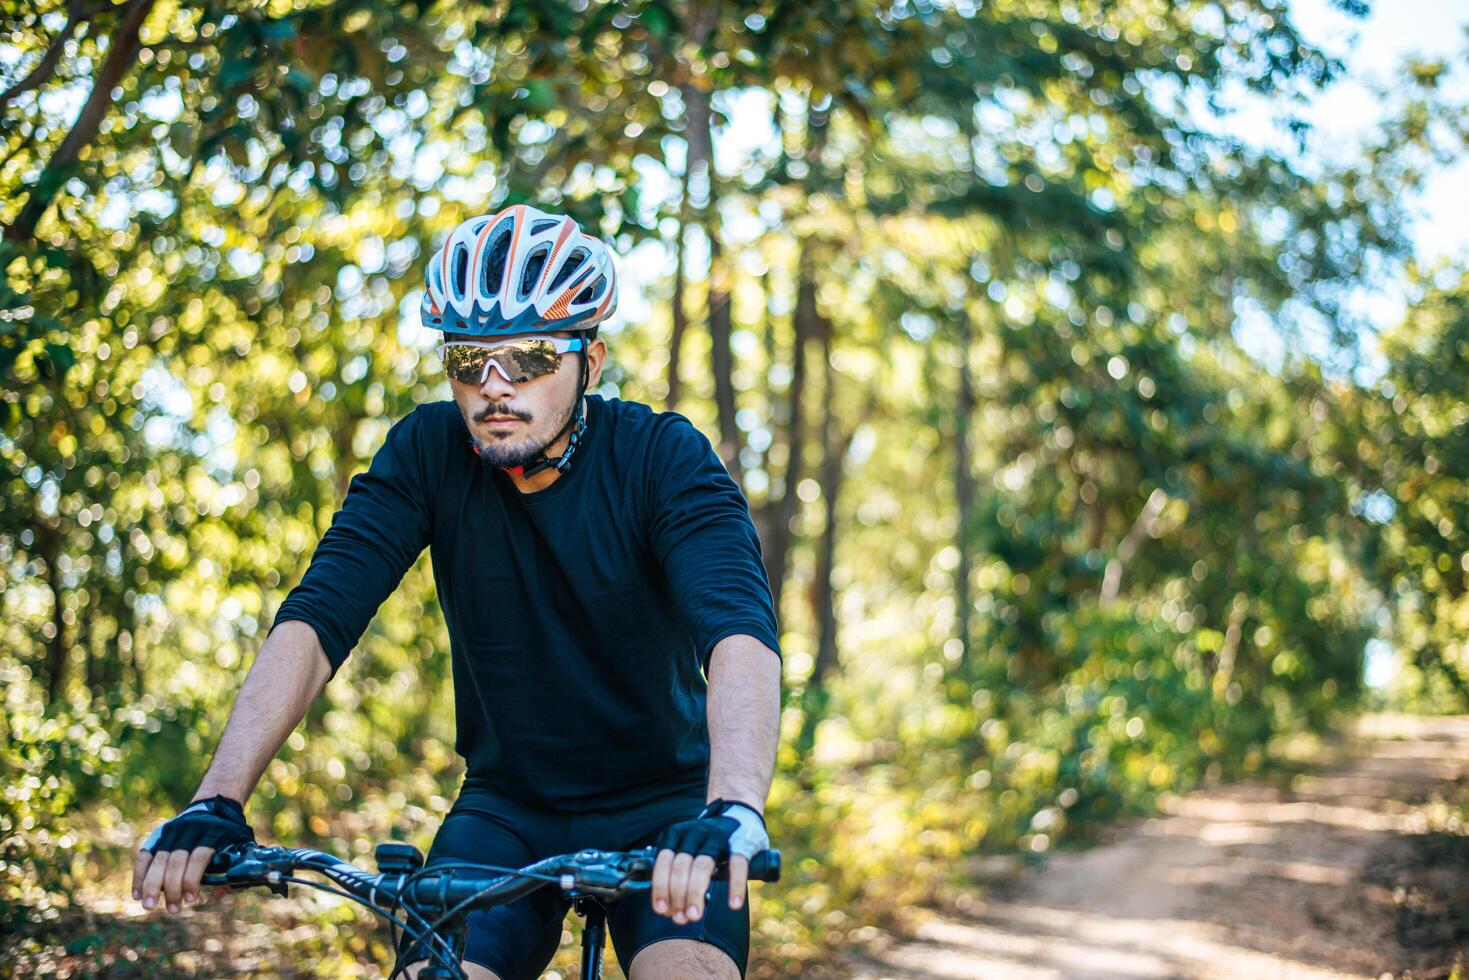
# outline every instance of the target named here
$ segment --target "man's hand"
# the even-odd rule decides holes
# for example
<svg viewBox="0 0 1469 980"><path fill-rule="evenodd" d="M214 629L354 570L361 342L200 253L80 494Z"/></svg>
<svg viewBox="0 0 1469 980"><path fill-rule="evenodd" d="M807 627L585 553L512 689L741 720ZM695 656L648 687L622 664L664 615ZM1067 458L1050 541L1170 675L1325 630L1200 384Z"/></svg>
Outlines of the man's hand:
<svg viewBox="0 0 1469 980"><path fill-rule="evenodd" d="M233 844L255 842L254 834L245 819L243 808L238 801L223 796L215 796L192 804L179 815L156 828L139 847L135 862L132 895L148 909L154 909L161 891L165 899L167 912L178 913L183 904L195 902L199 896L201 879L210 859L217 849Z"/></svg>
<svg viewBox="0 0 1469 980"><path fill-rule="evenodd" d="M698 920L703 916L706 893L718 861L728 859L729 908L738 910L744 902L750 857L768 848L769 842L763 819L759 812L747 804L716 799L708 804L697 818L674 825L665 830L657 842L660 849L653 870L651 896L653 908L659 914L672 917L679 925Z"/></svg>

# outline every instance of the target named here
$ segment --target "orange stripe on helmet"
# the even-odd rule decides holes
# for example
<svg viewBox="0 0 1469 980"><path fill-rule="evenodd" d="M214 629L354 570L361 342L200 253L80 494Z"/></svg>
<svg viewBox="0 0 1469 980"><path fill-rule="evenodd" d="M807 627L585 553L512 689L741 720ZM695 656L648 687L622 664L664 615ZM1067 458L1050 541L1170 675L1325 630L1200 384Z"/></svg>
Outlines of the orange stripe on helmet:
<svg viewBox="0 0 1469 980"><path fill-rule="evenodd" d="M548 320L554 320L567 315L569 311L570 299L570 295L564 295L559 298L549 307L543 317Z"/></svg>
<svg viewBox="0 0 1469 980"><path fill-rule="evenodd" d="M577 226L571 218L563 218L562 228L547 259L542 275L543 280L554 266L556 258L563 246L577 230Z"/></svg>
<svg viewBox="0 0 1469 980"><path fill-rule="evenodd" d="M506 258L505 267L502 274L501 296L515 296L509 292L509 278L511 269L515 267L518 257L518 245L522 231L526 224L525 211L525 205L516 205L506 210L513 212L513 234Z"/></svg>
<svg viewBox="0 0 1469 980"><path fill-rule="evenodd" d="M546 318L553 319L569 315L569 307L574 296L583 288L588 278L594 273L595 267L589 266L563 286L561 293L545 314Z"/></svg>

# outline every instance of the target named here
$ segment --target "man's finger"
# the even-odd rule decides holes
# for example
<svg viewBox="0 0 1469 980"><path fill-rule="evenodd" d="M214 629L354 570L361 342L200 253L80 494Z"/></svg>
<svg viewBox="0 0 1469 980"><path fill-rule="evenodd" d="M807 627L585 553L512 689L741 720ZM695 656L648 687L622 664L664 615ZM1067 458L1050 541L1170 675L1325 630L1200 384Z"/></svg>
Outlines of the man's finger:
<svg viewBox="0 0 1469 980"><path fill-rule="evenodd" d="M729 896L728 904L731 909L738 909L742 907L744 900L748 877L749 862L747 858L741 855L731 855L727 863Z"/></svg>
<svg viewBox="0 0 1469 980"><path fill-rule="evenodd" d="M214 848L203 846L195 848L191 853L183 874L182 882L183 900L188 903L194 903L200 896L200 883L205 870L211 858L215 852Z"/></svg>
<svg viewBox="0 0 1469 980"><path fill-rule="evenodd" d="M673 860L669 883L669 900L674 921L679 924L684 924L687 920L687 900L686 896L689 879L689 873L693 863L693 855L686 853L678 853Z"/></svg>
<svg viewBox="0 0 1469 980"><path fill-rule="evenodd" d="M190 853L181 849L170 852L167 868L163 880L163 887L168 911L175 914L180 910L181 888L183 874L188 862Z"/></svg>
<svg viewBox="0 0 1469 980"><path fill-rule="evenodd" d="M158 897L162 888L164 876L167 869L168 859L171 852L161 851L155 853L151 864L148 869L142 888L142 902L144 907L151 910L156 906Z"/></svg>
<svg viewBox="0 0 1469 980"><path fill-rule="evenodd" d="M711 878L716 866L714 858L708 855L699 855L692 863L686 893L686 914L691 921L698 921L703 915L705 899Z"/></svg>
<svg viewBox="0 0 1469 980"><path fill-rule="evenodd" d="M132 884L132 896L134 900L139 900L142 896L143 884L154 857L153 853L140 848L136 853Z"/></svg>
<svg viewBox="0 0 1469 980"><path fill-rule="evenodd" d="M669 883L674 856L674 852L669 849L663 849L657 854L651 880L651 894L653 907L656 913L666 916L669 912Z"/></svg>

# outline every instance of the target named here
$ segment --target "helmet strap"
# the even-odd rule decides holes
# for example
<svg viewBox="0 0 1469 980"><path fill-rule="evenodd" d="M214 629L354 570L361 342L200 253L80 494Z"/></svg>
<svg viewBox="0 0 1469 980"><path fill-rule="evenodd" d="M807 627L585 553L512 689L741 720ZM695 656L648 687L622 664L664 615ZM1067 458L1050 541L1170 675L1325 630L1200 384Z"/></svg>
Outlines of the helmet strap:
<svg viewBox="0 0 1469 980"><path fill-rule="evenodd" d="M551 458L543 450L521 467L503 467L505 472L527 479L551 468L563 473L568 469L576 448L586 429L586 421L582 410L583 400L589 380L589 367L584 344L580 353L582 366L573 411L563 426L547 445L553 445L570 430L570 436L567 447L559 457Z"/></svg>

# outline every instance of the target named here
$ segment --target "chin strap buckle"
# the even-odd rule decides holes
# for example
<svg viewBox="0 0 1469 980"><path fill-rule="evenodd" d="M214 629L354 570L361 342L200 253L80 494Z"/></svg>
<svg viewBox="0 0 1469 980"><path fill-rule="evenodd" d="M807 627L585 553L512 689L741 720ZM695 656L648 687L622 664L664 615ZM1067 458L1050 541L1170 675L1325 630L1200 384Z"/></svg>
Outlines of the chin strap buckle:
<svg viewBox="0 0 1469 980"><path fill-rule="evenodd" d="M576 422L571 431L567 448L558 458L552 459L541 453L539 459L527 465L503 468L506 473L517 474L522 480L531 477L549 468L564 472L569 466L578 443L586 428L585 417L578 406Z"/></svg>

